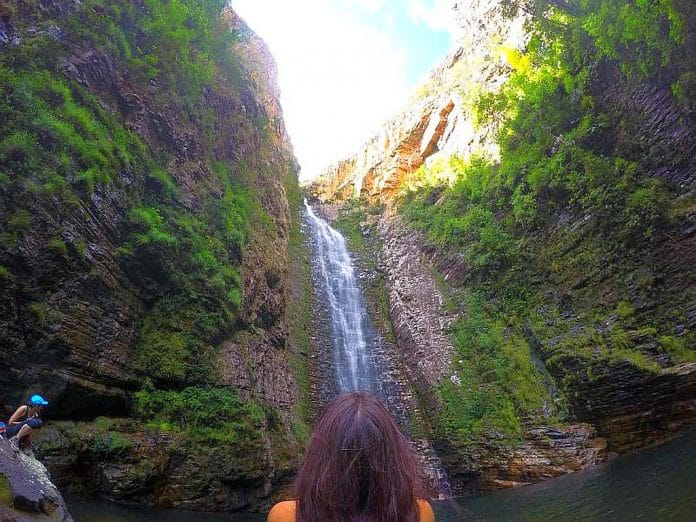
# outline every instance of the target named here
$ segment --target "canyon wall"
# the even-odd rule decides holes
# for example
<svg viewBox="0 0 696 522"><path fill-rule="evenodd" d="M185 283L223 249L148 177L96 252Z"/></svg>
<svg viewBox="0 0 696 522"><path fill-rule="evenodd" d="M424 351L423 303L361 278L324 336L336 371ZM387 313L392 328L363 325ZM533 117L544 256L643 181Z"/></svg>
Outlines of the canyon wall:
<svg viewBox="0 0 696 522"><path fill-rule="evenodd" d="M38 391L49 399L48 419L65 421L48 430L39 450L60 485L121 500L200 509L232 510L267 505L272 488L295 464L300 395L296 370L302 363L290 322L293 267L287 252L300 227L288 201L297 206L296 164L280 109L275 65L265 45L223 1L79 3L71 0L43 0L4 3L0 10L0 282L0 395L3 403L16 406Z"/></svg>
<svg viewBox="0 0 696 522"><path fill-rule="evenodd" d="M685 2L674 1L676 38L659 29L653 39L626 36L620 43L601 39L620 15L608 20L573 1L551 10L544 3L486 2L457 2L453 9L463 31L460 43L401 112L351 157L336 163L306 188L314 200L343 205L343 213L358 213L359 230L374 235L389 300L389 311L407 376L429 417L438 449L457 490L470 492L533 482L601 462L609 451L624 452L663 440L696 421L696 358L694 335L694 196L696 188L696 127L691 80L695 66L687 51L693 46L694 9ZM649 5L646 12L630 12L631 20L650 20L652 28L668 25L668 15ZM607 13L621 4L607 1Z"/></svg>

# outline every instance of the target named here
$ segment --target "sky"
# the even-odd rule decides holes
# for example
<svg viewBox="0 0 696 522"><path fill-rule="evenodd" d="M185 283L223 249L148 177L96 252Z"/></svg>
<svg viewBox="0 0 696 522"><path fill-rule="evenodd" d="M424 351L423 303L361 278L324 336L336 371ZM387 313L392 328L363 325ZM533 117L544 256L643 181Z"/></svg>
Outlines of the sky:
<svg viewBox="0 0 696 522"><path fill-rule="evenodd" d="M316 176L328 165L353 153L376 132L380 125L399 110L427 74L449 51L452 41L450 0L230 0L231 6L268 45L278 65L279 83L286 126L302 169L300 179L309 179Z"/></svg>

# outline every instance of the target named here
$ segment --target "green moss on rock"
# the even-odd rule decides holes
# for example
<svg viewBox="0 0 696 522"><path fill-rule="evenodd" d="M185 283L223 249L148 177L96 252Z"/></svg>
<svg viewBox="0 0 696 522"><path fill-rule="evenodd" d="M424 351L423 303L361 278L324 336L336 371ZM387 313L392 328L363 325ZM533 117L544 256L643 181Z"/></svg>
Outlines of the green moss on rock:
<svg viewBox="0 0 696 522"><path fill-rule="evenodd" d="M2 474L0 474L0 505L8 507L12 507L13 497L10 486L9 480Z"/></svg>

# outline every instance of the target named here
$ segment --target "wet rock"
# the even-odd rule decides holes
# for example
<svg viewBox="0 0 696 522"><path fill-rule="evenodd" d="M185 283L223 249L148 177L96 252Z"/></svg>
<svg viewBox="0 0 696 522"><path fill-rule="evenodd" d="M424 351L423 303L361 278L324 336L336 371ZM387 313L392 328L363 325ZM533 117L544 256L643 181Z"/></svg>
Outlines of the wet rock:
<svg viewBox="0 0 696 522"><path fill-rule="evenodd" d="M223 444L197 441L182 433L165 433L148 429L141 423L128 419L111 419L108 432L85 423L58 422L44 429L36 450L55 478L57 484L77 494L104 498L117 502L137 503L161 507L207 511L265 510L273 501L273 494L287 483L297 463L297 447L286 442L280 435L290 422L289 418L275 420L280 426L265 426L254 440L241 440L235 444ZM103 441L113 440L114 434L120 444L114 445Z"/></svg>
<svg viewBox="0 0 696 522"><path fill-rule="evenodd" d="M0 438L0 520L20 522L40 521L73 522L60 493L52 482L47 470L42 463L22 451L16 452L10 447L9 441Z"/></svg>
<svg viewBox="0 0 696 522"><path fill-rule="evenodd" d="M396 216L386 216L380 220L378 229L380 241L383 246L380 256L380 268L384 275L389 298L389 312L394 331L408 369L410 380L430 395L429 388L447 377L454 348L447 332L456 318L455 314L446 312L443 307L444 299L421 248L417 233L408 227Z"/></svg>
<svg viewBox="0 0 696 522"><path fill-rule="evenodd" d="M671 91L669 82L663 85L646 82L635 82L627 80L616 64L603 63L597 72L596 90L595 94L600 102L602 109L609 113L619 115L624 127L617 137L620 146L623 143L640 151L647 160L651 175L662 178L680 194L696 191L696 122L691 118L687 118ZM630 152L635 155L636 150Z"/></svg>
<svg viewBox="0 0 696 522"><path fill-rule="evenodd" d="M169 289L157 266L146 258L125 259L118 251L126 242L131 227L128 216L135 201L153 190L151 180L137 179L131 169L112 173L120 182L96 189L90 197L82 198L75 212L29 205L33 226L25 232L15 252L2 254L2 263L13 275L0 281L0 392L10 404L24 401L27 391L40 384L51 399L52 414L60 418L92 418L97 415L125 415L129 410L131 393L140 388L144 376L136 355L141 320L157 298ZM131 77L116 58L100 49L74 45L68 48L60 64L63 73L95 96L104 109L123 120L125 127L136 132L152 152L170 158L167 170L181 189L182 204L189 208L202 208L205 200L215 199L216 175L205 165L210 157L233 164L243 159L257 174L248 182L258 204L274 225L250 227L248 245L241 260L244 301L240 307L239 338L221 340L235 370L227 372L223 382L254 392L261 402L284 406L297 399L297 385L287 361L287 311L288 271L287 248L290 214L283 183L296 163L284 127L276 82L276 66L264 43L230 8L223 13L230 27L243 33L233 49L250 87L241 94L223 86L204 90L202 103L210 109L214 140L209 144L201 131L149 86ZM61 36L60 20L72 15L81 3L71 0L45 0L37 6L19 6L14 14L15 26L2 22L0 34L8 38L23 31ZM260 118L268 118L273 143L266 147L250 129ZM58 257L44 247L58 229L69 253ZM253 366L235 364L253 344ZM30 307L38 302L42 305L41 320L34 318ZM247 331L258 331L261 335L247 336Z"/></svg>
<svg viewBox="0 0 696 522"><path fill-rule="evenodd" d="M572 375L574 379L573 387L577 392L570 399L576 418L593 423L610 442L612 451L625 452L669 439L696 421L696 363L688 363L663 369L657 372L641 370L624 361L611 366L602 365L591 369L595 376L590 378L586 369Z"/></svg>
<svg viewBox="0 0 696 522"><path fill-rule="evenodd" d="M433 388L444 379L452 380L449 370L454 348L447 334L449 327L458 316L444 309L443 287L435 281L433 267L448 267L447 258L430 247L397 216L385 215L381 219L377 232L383 246L380 256L380 264L389 294L391 320L409 381L418 390L420 400L428 411L433 412L438 408L437 396ZM590 424L566 427L548 426L529 426L524 434L524 441L513 450L493 433L488 433L467 447L454 447L447 440L438 439L434 441L434 447L448 473L453 491L457 494L470 493L524 485L586 468L601 462L606 458L606 441L596 436L596 431Z"/></svg>
<svg viewBox="0 0 696 522"><path fill-rule="evenodd" d="M360 293L366 297L364 302L366 318L364 323L367 348L377 375L374 392L383 400L401 428L412 439L414 452L419 460L421 476L431 496L435 498L450 496L449 484L441 463L428 440L422 437L429 436L426 417L409 379L403 350L397 345L389 318L380 306L376 297L383 291L384 279L382 272L377 270L380 237L370 233L375 228L372 222L361 227L367 246L364 250L349 252L360 286ZM337 377L332 353L334 348L331 340L333 336L329 321L323 319L321 329L326 334L313 339L314 353L311 378L316 402L322 406L338 393ZM315 314L319 319L329 317L329 303L323 276L319 272L319 263L313 263L315 291L317 295ZM335 207L321 205L314 208L317 214L334 219L341 211Z"/></svg>
<svg viewBox="0 0 696 522"><path fill-rule="evenodd" d="M545 480L593 466L605 461L607 457L607 444L605 439L596 436L596 431L592 426L585 424L576 424L565 427L543 426L528 429L523 433L524 441L513 448L496 443L495 437L489 437L487 441L473 442L468 446L455 448L446 444L437 446L438 451L449 472L455 493L464 494L521 486Z"/></svg>
<svg viewBox="0 0 696 522"><path fill-rule="evenodd" d="M578 259L597 246L582 238L598 238L593 210L560 209L551 225L527 239L553 246L564 245L558 260L539 259L540 272L530 274L530 285L551 301L554 311L537 308L545 328L564 330L539 337L525 335L535 354L534 362L546 382L550 398L543 406L543 415L588 424L587 428L525 426L524 442L514 450L503 446L499 435L493 432L466 448L453 448L448 440L436 440L435 445L461 491L513 486L580 469L607 458L606 444L614 452L629 451L667 439L696 422L696 389L694 385L694 363L679 364L680 356L662 347L661 335L681 337L687 351L692 349L696 315L694 294L696 239L693 210L686 211L677 222L665 227L648 247L631 253L608 236L607 259L574 271L569 260ZM399 191L418 182L410 175L422 165L430 166L456 152L465 158L482 152L496 160L495 126L475 127L460 98L467 98L469 87L495 90L510 72L487 44L488 36L497 35L513 48L526 42L524 19L510 20L501 15L502 2L483 0L459 1L455 14L465 44L435 70L420 94L351 156L329 167L322 178L309 185L308 192L316 200L335 204L357 197L385 208L380 224L381 265L389 295L390 315L408 378L429 412L438 408L434 386L445 378L457 385L449 372L452 350L445 331L455 316L441 309L447 286L464 287L473 283L462 252L446 252L424 241L395 214ZM661 178L675 198L692 200L696 184L696 128L692 111L672 93L670 73L650 80L627 79L616 61L605 61L594 65L590 84L598 109L610 116L617 126L581 144L600 155L620 157L639 163L650 176ZM607 346L589 346L586 358L562 353L562 346L588 334L606 338L626 327L627 357L616 352L614 361L607 361ZM626 297L637 314L632 324L609 311L599 322L589 317ZM568 266L552 283L548 277L548 264ZM431 171L444 185L451 180L446 166ZM562 138L551 136L551 152L558 150ZM434 189L431 205L443 203ZM435 285L441 277L446 285Z"/></svg>

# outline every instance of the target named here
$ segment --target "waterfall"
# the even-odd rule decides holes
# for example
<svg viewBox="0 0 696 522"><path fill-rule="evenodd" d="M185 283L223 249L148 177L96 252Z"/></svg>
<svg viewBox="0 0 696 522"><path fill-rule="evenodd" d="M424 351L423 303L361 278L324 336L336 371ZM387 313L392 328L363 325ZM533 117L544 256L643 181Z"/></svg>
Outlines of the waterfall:
<svg viewBox="0 0 696 522"><path fill-rule="evenodd" d="M324 220L318 216L305 199L306 214L312 230L315 248L314 256L318 279L327 303L333 344L332 357L339 392L363 390L372 392L385 402L405 432L409 431L410 420L407 411L407 400L413 400L409 389L404 389L404 384L395 381L393 375L394 361L385 356L384 350L373 349L375 334L369 324L366 306L354 265L348 251L345 238ZM447 475L437 454L427 440L413 440L414 447L435 498L451 498L452 492Z"/></svg>
<svg viewBox="0 0 696 522"><path fill-rule="evenodd" d="M381 395L377 381L375 364L367 340L367 312L353 264L347 249L345 238L322 219L317 216L305 200L305 204L316 241L317 259L321 276L327 292L333 341L333 357L338 385L340 392L359 390L365 390Z"/></svg>

